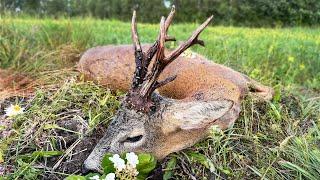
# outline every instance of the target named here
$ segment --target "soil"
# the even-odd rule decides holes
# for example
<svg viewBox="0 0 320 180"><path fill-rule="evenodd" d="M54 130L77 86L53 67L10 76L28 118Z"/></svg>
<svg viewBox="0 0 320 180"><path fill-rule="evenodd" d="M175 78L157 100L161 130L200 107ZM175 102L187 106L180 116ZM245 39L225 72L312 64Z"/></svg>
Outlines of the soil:
<svg viewBox="0 0 320 180"><path fill-rule="evenodd" d="M54 168L55 173L45 173L42 179L61 179L65 176L58 175L57 172L68 174L81 174L82 165L85 160L89 155L95 146L102 137L106 129L105 127L99 126L90 134L82 138L78 138L78 136L68 132L61 130L57 131L58 135L63 137L65 147L62 147L64 151L76 144L76 145L68 155L65 155L64 159L61 161L60 157L50 158L46 165L49 169ZM61 127L74 131L78 132L80 129L79 122L72 120L67 120L65 121L61 121L57 124Z"/></svg>

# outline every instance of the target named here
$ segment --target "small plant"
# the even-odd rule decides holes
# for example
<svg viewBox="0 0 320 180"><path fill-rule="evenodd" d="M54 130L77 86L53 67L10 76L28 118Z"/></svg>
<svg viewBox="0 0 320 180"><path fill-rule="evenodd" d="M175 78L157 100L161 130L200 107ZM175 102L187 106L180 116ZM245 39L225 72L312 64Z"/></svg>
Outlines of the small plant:
<svg viewBox="0 0 320 180"><path fill-rule="evenodd" d="M71 175L66 178L66 180L116 180L114 179L121 180L141 180L146 179L148 175L156 166L156 159L152 155L145 153L136 154L133 152L129 152L131 153L115 154L107 153L104 157L101 165L103 169L103 175L96 173L91 173L85 176Z"/></svg>

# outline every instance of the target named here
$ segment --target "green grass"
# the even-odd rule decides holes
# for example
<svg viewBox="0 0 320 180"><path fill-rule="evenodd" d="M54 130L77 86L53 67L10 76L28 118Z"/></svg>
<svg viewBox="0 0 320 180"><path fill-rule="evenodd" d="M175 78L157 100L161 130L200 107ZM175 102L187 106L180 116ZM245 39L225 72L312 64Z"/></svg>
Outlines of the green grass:
<svg viewBox="0 0 320 180"><path fill-rule="evenodd" d="M195 177L209 176L224 179L319 179L320 153L320 104L319 100L320 84L320 28L259 29L226 27L210 27L201 34L201 39L205 40L206 48L196 47L191 49L218 63L226 65L246 74L259 81L276 88L276 96L272 102L264 102L248 97L243 103L241 116L232 129L222 132L212 129L212 137L184 151L170 155L163 164L164 168L170 161L167 173L178 179L188 179ZM105 21L89 19L65 19L53 20L49 19L37 20L28 18L20 19L7 17L0 20L0 67L25 72L34 78L44 81L48 85L39 89L34 97L22 100L18 98L1 101L0 111L3 112L3 107L13 101L18 101L27 107L27 111L24 115L12 120L14 132L11 136L0 140L0 152L4 154L6 164L13 164L14 172L6 177L10 179L33 179L53 170L43 170L37 166L40 162L49 160L42 155L32 156L32 152L53 151L61 150L55 146L59 140L55 135L59 121L69 118L87 122L88 128L82 129L91 132L94 127L101 123L107 124L114 113L119 104L119 94L113 94L98 85L76 81L77 73L71 70L75 63L87 48L99 45L112 44L131 44L130 24L117 21ZM169 34L180 40L185 40L197 26L196 24L178 24L171 27ZM140 24L138 26L142 42L150 43L154 41L158 32L158 25ZM83 134L72 133L81 138ZM170 48L177 44L169 44Z"/></svg>

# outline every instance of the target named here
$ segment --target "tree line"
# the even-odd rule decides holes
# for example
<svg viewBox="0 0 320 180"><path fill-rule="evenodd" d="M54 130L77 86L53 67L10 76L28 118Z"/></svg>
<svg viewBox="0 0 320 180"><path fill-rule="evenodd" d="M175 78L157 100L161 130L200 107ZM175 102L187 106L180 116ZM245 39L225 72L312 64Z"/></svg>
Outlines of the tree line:
<svg viewBox="0 0 320 180"><path fill-rule="evenodd" d="M320 24L320 0L1 0L0 5L1 13L10 12L13 14L27 14L39 17L58 17L62 16L67 17L85 17L89 16L102 19L111 18L126 21L130 21L132 14L132 10L136 9L139 14L139 21L153 23L159 22L159 17L165 15L169 12L170 6L174 4L178 12L175 17L175 22L194 22L201 21L212 14L214 15L214 24L219 25L250 26L258 27L263 26L314 26Z"/></svg>

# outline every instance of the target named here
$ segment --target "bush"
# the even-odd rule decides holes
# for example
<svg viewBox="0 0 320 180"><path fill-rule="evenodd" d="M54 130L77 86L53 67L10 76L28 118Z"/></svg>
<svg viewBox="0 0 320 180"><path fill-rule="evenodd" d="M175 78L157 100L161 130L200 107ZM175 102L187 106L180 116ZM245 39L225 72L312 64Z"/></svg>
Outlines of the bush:
<svg viewBox="0 0 320 180"><path fill-rule="evenodd" d="M47 16L55 17L64 16L70 17L77 16L92 16L98 18L118 19L125 21L130 21L133 9L139 10L139 21L144 22L155 23L159 21L161 16L165 15L169 12L170 5L174 4L180 12L176 14L175 22L192 22L201 21L212 14L215 16L215 24L223 25L252 26L258 27L265 26L272 27L277 26L295 26L300 25L307 26L319 25L320 21L320 0L310 0L306 1L302 0L239 0L235 1L217 0L131 0L79 0L75 1L65 0L53 0L49 1L39 0L21 0L17 1L7 0L2 0L0 6L1 12L10 11L18 11L40 17Z"/></svg>

